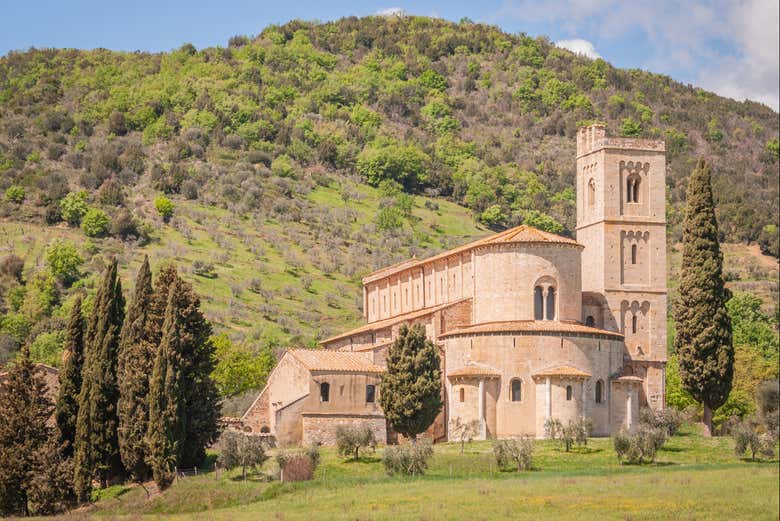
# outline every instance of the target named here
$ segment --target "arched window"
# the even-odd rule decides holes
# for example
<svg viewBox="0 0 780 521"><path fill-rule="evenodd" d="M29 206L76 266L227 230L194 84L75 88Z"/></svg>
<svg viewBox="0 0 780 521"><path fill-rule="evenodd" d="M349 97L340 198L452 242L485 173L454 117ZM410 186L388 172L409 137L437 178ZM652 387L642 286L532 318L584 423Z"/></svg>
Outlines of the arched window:
<svg viewBox="0 0 780 521"><path fill-rule="evenodd" d="M633 202L638 204L639 200L639 191L641 180L641 178L637 177L636 178L633 187Z"/></svg>
<svg viewBox="0 0 780 521"><path fill-rule="evenodd" d="M636 264L637 260L637 246L638 245L634 244L631 247L631 264Z"/></svg>
<svg viewBox="0 0 780 521"><path fill-rule="evenodd" d="M270 429L267 425L263 425L260 430L260 433L270 433Z"/></svg>
<svg viewBox="0 0 780 521"><path fill-rule="evenodd" d="M375 393L376 389L375 385L369 384L370 385L366 385L366 402L369 403L374 403L375 401Z"/></svg>
<svg viewBox="0 0 780 521"><path fill-rule="evenodd" d="M567 385L566 388L566 399L567 401L571 401L572 399L572 389L571 385Z"/></svg>
<svg viewBox="0 0 780 521"><path fill-rule="evenodd" d="M320 384L320 394L321 402L328 402L329 400L329 395L330 387L329 383L324 382Z"/></svg>
<svg viewBox="0 0 780 521"><path fill-rule="evenodd" d="M555 320L555 287L549 287L547 292L546 309L546 320Z"/></svg>
<svg viewBox="0 0 780 521"><path fill-rule="evenodd" d="M602 403L603 401L603 381L599 379L596 383L595 388L595 402L598 403Z"/></svg>
<svg viewBox="0 0 780 521"><path fill-rule="evenodd" d="M592 179L590 179L588 185L588 205L592 207L595 203L595 181Z"/></svg>
<svg viewBox="0 0 780 521"><path fill-rule="evenodd" d="M589 315L589 316L586 317L585 325L589 327L594 327L595 325L595 321L594 317Z"/></svg>
<svg viewBox="0 0 780 521"><path fill-rule="evenodd" d="M522 400L522 381L519 379L513 379L511 382L511 386L510 399L514 402L518 402Z"/></svg>
<svg viewBox="0 0 780 521"><path fill-rule="evenodd" d="M543 290L541 286L536 286L534 290L534 320L543 320L543 308L544 304L543 299Z"/></svg>
<svg viewBox="0 0 780 521"><path fill-rule="evenodd" d="M632 317L632 334L636 334L637 330L637 317L638 316L634 315Z"/></svg>
<svg viewBox="0 0 780 521"><path fill-rule="evenodd" d="M465 390L462 386L459 391L459 401L461 402L465 402Z"/></svg>
<svg viewBox="0 0 780 521"><path fill-rule="evenodd" d="M639 203L639 190L641 181L640 177L634 174L628 177L626 183L626 190L627 202L632 203Z"/></svg>
<svg viewBox="0 0 780 521"><path fill-rule="evenodd" d="M633 179L632 177L628 177L626 181L626 186L627 202L630 203L632 202L633 194Z"/></svg>

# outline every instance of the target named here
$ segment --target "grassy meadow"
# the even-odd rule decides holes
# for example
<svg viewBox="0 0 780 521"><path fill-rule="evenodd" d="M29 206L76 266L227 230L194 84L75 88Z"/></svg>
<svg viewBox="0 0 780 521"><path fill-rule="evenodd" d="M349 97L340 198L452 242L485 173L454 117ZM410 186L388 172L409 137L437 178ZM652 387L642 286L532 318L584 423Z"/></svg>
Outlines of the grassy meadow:
<svg viewBox="0 0 780 521"><path fill-rule="evenodd" d="M180 479L170 489L149 499L140 487L114 487L103 491L102 498L92 508L65 516L61 519L93 519L342 520L429 520L560 519L564 520L717 519L774 520L778 519L779 461L752 462L735 457L731 438L702 438L689 427L667 442L652 465L627 465L617 462L610 438L590 439L587 445L567 453L554 441L538 440L532 471L520 473L497 470L489 441L468 443L462 455L458 443L437 445L427 474L416 477L387 477L381 463L381 447L374 454L369 450L357 461L347 461L330 448L322 448L322 462L313 481L297 483L268 482L256 475L243 482L240 471L212 473ZM275 465L271 458L263 471L273 474Z"/></svg>

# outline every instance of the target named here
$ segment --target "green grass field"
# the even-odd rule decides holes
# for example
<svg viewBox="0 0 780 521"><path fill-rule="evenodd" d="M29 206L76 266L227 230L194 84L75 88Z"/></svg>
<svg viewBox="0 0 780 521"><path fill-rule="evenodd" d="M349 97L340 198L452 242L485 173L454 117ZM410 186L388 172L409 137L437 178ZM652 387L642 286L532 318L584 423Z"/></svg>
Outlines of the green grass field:
<svg viewBox="0 0 780 521"><path fill-rule="evenodd" d="M640 466L619 464L609 439L591 439L587 446L566 454L555 442L538 441L532 471L522 473L497 471L489 442L471 442L462 455L458 444L438 444L425 477L386 477L380 460L382 451L369 452L357 462L346 461L329 448L322 449L322 462L313 481L298 483L265 482L256 477L242 482L239 473L213 473L182 479L164 493L149 500L140 487L114 487L105 491L102 498L92 509L64 517L74 519L91 516L97 519L342 520L379 520L608 519L713 519L778 520L779 461L751 462L734 457L731 438L702 438L689 429L667 441L654 464ZM274 464L269 460L266 470L272 472Z"/></svg>

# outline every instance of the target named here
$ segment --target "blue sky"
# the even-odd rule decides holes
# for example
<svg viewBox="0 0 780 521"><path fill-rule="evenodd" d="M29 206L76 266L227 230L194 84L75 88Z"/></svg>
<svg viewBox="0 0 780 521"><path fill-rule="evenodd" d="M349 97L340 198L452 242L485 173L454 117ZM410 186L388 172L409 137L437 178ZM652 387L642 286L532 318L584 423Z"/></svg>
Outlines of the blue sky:
<svg viewBox="0 0 780 521"><path fill-rule="evenodd" d="M668 0L566 0L547 2L534 0L430 1L298 1L294 2L230 0L215 1L193 0L119 2L88 0L50 1L31 0L8 2L0 0L3 22L0 34L0 54L34 47L106 48L120 50L165 51L189 42L199 48L226 44L229 37L238 34L254 35L271 23L283 23L291 19L330 20L352 15L361 16L397 10L412 14L434 16L456 21L464 17L496 25L509 32L524 32L534 36L546 35L563 46L594 56L600 56L617 66L640 68L666 74L686 83L691 83L730 97L760 101L778 110L779 0L690 0L683 2Z"/></svg>

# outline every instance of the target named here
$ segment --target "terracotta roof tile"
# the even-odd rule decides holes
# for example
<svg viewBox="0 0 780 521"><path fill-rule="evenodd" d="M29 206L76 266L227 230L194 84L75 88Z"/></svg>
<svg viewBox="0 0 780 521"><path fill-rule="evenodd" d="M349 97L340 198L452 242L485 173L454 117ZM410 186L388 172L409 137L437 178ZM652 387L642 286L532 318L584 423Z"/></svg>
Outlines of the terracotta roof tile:
<svg viewBox="0 0 780 521"><path fill-rule="evenodd" d="M448 372L447 377L464 377L479 376L496 377L500 376L500 372L496 369L487 365L477 364L470 364Z"/></svg>
<svg viewBox="0 0 780 521"><path fill-rule="evenodd" d="M527 225L521 225L483 238L425 259L410 259L397 264L379 269L363 277L363 283L381 279L394 273L400 272L415 266L420 266L481 246L489 244L516 243L537 243L560 244L582 247L579 243L572 239L540 230Z"/></svg>
<svg viewBox="0 0 780 521"><path fill-rule="evenodd" d="M605 335L620 339L624 336L619 333L587 326L575 322L555 321L532 321L515 321L489 322L468 326L444 333L439 338L445 338L451 336L464 335L480 333L514 333L531 332L542 333L547 332L551 333L590 334Z"/></svg>
<svg viewBox="0 0 780 521"><path fill-rule="evenodd" d="M539 371L533 374L534 377L554 377L558 376L580 378L591 378L591 374L571 366L567 365L563 365Z"/></svg>
<svg viewBox="0 0 780 521"><path fill-rule="evenodd" d="M286 352L296 359L307 369L311 371L333 371L363 373L383 373L385 369L369 361L365 356L349 352L338 351L322 349L291 349Z"/></svg>
<svg viewBox="0 0 780 521"><path fill-rule="evenodd" d="M451 302L425 308L385 319L372 322L344 333L342 333L320 341L320 344L326 344L335 340L341 339L346 337L381 329L403 322L419 318L462 302L470 300L470 297L461 299Z"/></svg>

